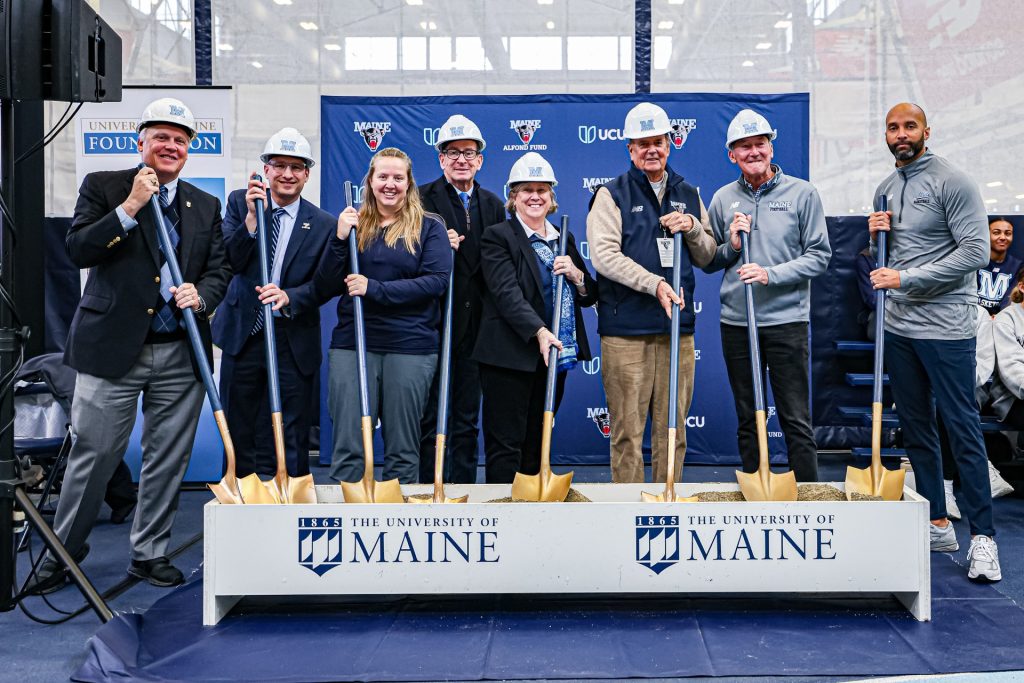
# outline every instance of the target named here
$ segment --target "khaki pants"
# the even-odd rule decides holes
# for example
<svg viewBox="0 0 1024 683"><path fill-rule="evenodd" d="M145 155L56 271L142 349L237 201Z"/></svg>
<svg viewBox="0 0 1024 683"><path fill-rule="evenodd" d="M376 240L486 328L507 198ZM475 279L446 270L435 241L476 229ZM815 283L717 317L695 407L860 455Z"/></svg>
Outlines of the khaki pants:
<svg viewBox="0 0 1024 683"><path fill-rule="evenodd" d="M652 450L653 480L660 483L666 480L668 438L667 434L670 346L670 335L606 336L601 337L602 377L607 398L611 425L611 460L612 480L616 483L644 482L642 448L643 434L649 413L652 420ZM679 481L686 449L686 435L685 422L691 403L695 365L693 335L681 335L679 350L677 429L674 476Z"/></svg>

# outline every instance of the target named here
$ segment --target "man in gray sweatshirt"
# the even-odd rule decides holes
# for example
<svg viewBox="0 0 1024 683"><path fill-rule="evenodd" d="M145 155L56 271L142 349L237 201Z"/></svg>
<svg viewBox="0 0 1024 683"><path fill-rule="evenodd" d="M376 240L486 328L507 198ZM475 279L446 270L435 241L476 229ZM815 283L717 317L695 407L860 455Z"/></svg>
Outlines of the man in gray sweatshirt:
<svg viewBox="0 0 1024 683"><path fill-rule="evenodd" d="M729 127L726 144L730 160L739 166L742 177L716 191L708 210L717 248L713 261L703 268L707 273L725 269L720 291L722 347L737 414L739 449L745 473L756 472L758 465L753 383L749 349L744 284L752 283L763 372L768 372L792 470L798 481L817 481L817 455L810 418L808 376L808 340L810 279L825 272L831 255L823 209L817 190L807 181L785 175L778 165L772 164L774 131L764 117L749 109L737 113ZM749 233L751 263L741 266L740 231Z"/></svg>
<svg viewBox="0 0 1024 683"><path fill-rule="evenodd" d="M969 579L995 582L1001 578L993 524L991 493L985 450L975 398L976 271L989 262L989 233L983 201L975 184L966 174L924 147L930 135L925 114L919 106L904 102L893 107L886 116L886 142L896 161L896 169L880 184L875 194L889 197L889 211L872 213L868 218L872 241L880 230L889 232L889 267L871 271L870 278L874 289L886 289L885 360L907 451L913 467L918 492L929 500L931 550L950 553L959 549L955 533L947 518L935 410L943 420L960 476L963 501L961 508L970 522L971 536Z"/></svg>

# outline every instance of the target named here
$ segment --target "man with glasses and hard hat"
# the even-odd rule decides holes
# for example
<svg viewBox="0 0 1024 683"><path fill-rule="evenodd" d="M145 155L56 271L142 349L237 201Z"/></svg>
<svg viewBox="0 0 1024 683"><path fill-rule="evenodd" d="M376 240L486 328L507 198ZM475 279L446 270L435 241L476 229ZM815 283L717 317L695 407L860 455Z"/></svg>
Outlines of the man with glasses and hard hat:
<svg viewBox="0 0 1024 683"><path fill-rule="evenodd" d="M145 168L90 173L83 181L65 246L72 262L90 272L71 326L63 359L78 372L72 407L73 442L53 528L74 558L81 560L88 551L86 540L100 510L107 481L124 454L135 422L139 393L143 394L143 450L137 509L131 532L131 560L127 573L159 587L181 584L184 575L165 557L181 483L187 467L205 394L184 327L182 308L194 310L208 359L213 360L208 316L221 301L230 277L221 232L221 202L179 177L196 134L195 118L187 106L174 98L161 98L147 105L138 124L138 148ZM163 220L176 250L184 281L180 287L172 286L169 268L160 246L150 198L158 196ZM59 589L66 583L66 572L53 558L46 558L27 590L40 594Z"/></svg>
<svg viewBox="0 0 1024 683"><path fill-rule="evenodd" d="M739 166L741 177L716 191L709 207L712 228L719 246L705 272L725 271L720 289L722 347L737 414L739 450L745 472L756 472L758 467L754 397L746 313L745 284L752 283L763 372L768 372L791 467L797 481L817 481L817 455L809 410L808 337L811 279L825 272L831 255L822 202L810 182L783 174L779 166L772 163L775 132L763 116L747 108L738 113L728 127L726 145L730 161ZM740 232L749 233L750 263L742 266Z"/></svg>
<svg viewBox="0 0 1024 683"><path fill-rule="evenodd" d="M478 364L471 357L480 325L485 285L480 267L480 240L485 228L504 221L506 217L503 203L499 197L481 186L474 178L482 166L485 141L477 125L465 116L457 114L450 117L440 129L436 145L442 177L419 187L424 210L440 215L445 222L450 242L455 252L453 282L452 350L450 409L445 481L452 483L475 483L477 479L478 447L478 428L481 399L481 391ZM420 482L433 483L434 471L439 363L421 424Z"/></svg>
<svg viewBox="0 0 1024 683"><path fill-rule="evenodd" d="M715 246L707 221L707 214L697 190L668 166L670 121L662 107L646 102L633 107L626 116L624 133L631 162L630 170L595 191L586 225L591 257L599 282L598 332L601 336L602 376L611 420L611 465L613 482L644 482L642 443L648 414L652 421L652 476L655 481L667 480L667 432L671 307L681 304L678 388L678 421L684 425L692 397L695 364L693 291L695 282L693 266L703 266L711 260ZM672 291L673 239L676 231L684 234L682 260L682 293ZM680 430L676 443L674 478L679 479L686 450L685 430Z"/></svg>
<svg viewBox="0 0 1024 683"><path fill-rule="evenodd" d="M226 296L213 321L214 340L223 351L220 391L237 454L236 466L239 477L253 473L272 476L277 470L269 410L264 325L275 325L287 471L290 477L309 475L310 404L322 358L319 301L312 279L328 239L335 229L335 219L301 196L314 162L309 141L294 128L285 127L269 138L261 158L266 184L250 179L247 188L233 191L228 198L223 233L229 263L235 272ZM261 282L255 200L263 200L267 236L269 284ZM274 321L265 321L263 305L272 303Z"/></svg>

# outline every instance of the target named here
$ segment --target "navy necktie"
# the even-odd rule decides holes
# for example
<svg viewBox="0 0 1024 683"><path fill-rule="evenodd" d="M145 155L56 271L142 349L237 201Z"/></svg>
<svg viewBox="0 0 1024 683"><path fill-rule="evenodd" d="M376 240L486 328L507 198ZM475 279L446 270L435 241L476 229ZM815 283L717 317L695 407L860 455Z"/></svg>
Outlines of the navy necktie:
<svg viewBox="0 0 1024 683"><path fill-rule="evenodd" d="M160 276L160 291L162 303L153 319L151 327L154 331L164 333L173 332L178 326L178 322L175 316L175 306L170 288L173 284L170 269L167 263L167 256L164 252L162 243L160 246L161 263ZM180 240L178 231L179 219L177 211L174 205L169 199L169 194L166 186L161 186L159 190L159 203L172 248L176 251Z"/></svg>
<svg viewBox="0 0 1024 683"><path fill-rule="evenodd" d="M468 214L471 198L471 196L468 192L462 191L458 193L463 205L465 210Z"/></svg>

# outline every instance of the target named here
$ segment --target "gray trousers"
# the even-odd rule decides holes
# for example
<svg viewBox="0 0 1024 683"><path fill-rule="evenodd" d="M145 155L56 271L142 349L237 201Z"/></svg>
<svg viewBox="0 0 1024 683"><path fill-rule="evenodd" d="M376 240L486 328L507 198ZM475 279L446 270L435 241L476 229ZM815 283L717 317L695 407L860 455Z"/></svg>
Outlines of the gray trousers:
<svg viewBox="0 0 1024 683"><path fill-rule="evenodd" d="M179 497L179 488L189 461L204 397L203 387L193 372L188 341L144 346L136 363L126 375L117 379L102 378L83 373L78 373L72 405L72 444L53 529L73 555L81 548L93 527L103 501L107 482L124 455L135 423L140 391L142 395L143 428L142 433L142 468L139 483L138 504L130 535L131 559L142 561L165 556Z"/></svg>
<svg viewBox="0 0 1024 683"><path fill-rule="evenodd" d="M367 370L370 417L374 425L381 419L384 447L383 481L397 478L404 485L418 482L420 423L437 363L437 354L421 355L392 353L384 354L367 352ZM329 349L329 408L333 424L332 454L330 476L338 481L357 482L364 475L364 457L361 433L361 418L356 351L343 349Z"/></svg>

